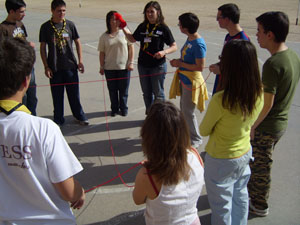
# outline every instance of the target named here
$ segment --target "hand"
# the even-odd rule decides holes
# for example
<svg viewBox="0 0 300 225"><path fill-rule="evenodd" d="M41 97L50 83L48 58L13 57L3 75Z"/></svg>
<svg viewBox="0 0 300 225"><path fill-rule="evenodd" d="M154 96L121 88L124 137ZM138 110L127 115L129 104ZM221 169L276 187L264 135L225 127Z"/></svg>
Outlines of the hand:
<svg viewBox="0 0 300 225"><path fill-rule="evenodd" d="M128 63L127 68L128 71L133 71L134 67L133 63Z"/></svg>
<svg viewBox="0 0 300 225"><path fill-rule="evenodd" d="M45 70L45 74L47 78L51 79L53 77L53 73L51 69L48 67L46 67Z"/></svg>
<svg viewBox="0 0 300 225"><path fill-rule="evenodd" d="M73 202L71 202L71 207L74 209L79 209L83 206L85 199L85 193L84 189L82 189L82 193L81 197L77 200Z"/></svg>
<svg viewBox="0 0 300 225"><path fill-rule="evenodd" d="M122 17L122 15L118 13L114 13L114 15L117 21L118 19L120 22L119 28L120 27L122 30L125 26L126 28L127 23L126 22Z"/></svg>
<svg viewBox="0 0 300 225"><path fill-rule="evenodd" d="M180 59L174 59L170 61L171 66L174 67L180 67L181 61Z"/></svg>
<svg viewBox="0 0 300 225"><path fill-rule="evenodd" d="M220 74L220 71L219 64L211 64L209 67L210 72L213 72L215 74Z"/></svg>
<svg viewBox="0 0 300 225"><path fill-rule="evenodd" d="M164 51L160 51L156 53L155 53L153 57L157 59L160 59L164 57L165 55L165 51L163 50Z"/></svg>
<svg viewBox="0 0 300 225"><path fill-rule="evenodd" d="M147 159L145 159L140 162L143 166L147 161Z"/></svg>
<svg viewBox="0 0 300 225"><path fill-rule="evenodd" d="M100 67L100 69L99 73L102 75L104 75L104 68L102 67Z"/></svg>
<svg viewBox="0 0 300 225"><path fill-rule="evenodd" d="M33 48L35 48L35 43L33 42L29 42L29 45Z"/></svg>
<svg viewBox="0 0 300 225"><path fill-rule="evenodd" d="M78 68L79 72L84 73L84 67L83 63L80 62L78 65Z"/></svg>

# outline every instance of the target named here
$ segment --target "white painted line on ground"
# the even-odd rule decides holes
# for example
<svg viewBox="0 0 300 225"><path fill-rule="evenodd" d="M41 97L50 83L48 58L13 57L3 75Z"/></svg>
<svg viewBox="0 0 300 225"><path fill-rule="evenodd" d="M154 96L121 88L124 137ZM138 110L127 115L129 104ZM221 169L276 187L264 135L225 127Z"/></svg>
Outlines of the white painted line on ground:
<svg viewBox="0 0 300 225"><path fill-rule="evenodd" d="M97 50L97 47L94 46L88 43L83 44L89 47ZM94 41L93 43L95 43Z"/></svg>
<svg viewBox="0 0 300 225"><path fill-rule="evenodd" d="M126 192L131 192L133 191L133 187L128 187L112 188L103 188L99 187L99 188L87 193L88 194L94 194L92 195L97 194L95 195L102 194L116 194ZM134 185L134 183L128 183L128 185Z"/></svg>
<svg viewBox="0 0 300 225"><path fill-rule="evenodd" d="M209 42L206 41L206 44L210 44L223 47L223 45L217 43Z"/></svg>

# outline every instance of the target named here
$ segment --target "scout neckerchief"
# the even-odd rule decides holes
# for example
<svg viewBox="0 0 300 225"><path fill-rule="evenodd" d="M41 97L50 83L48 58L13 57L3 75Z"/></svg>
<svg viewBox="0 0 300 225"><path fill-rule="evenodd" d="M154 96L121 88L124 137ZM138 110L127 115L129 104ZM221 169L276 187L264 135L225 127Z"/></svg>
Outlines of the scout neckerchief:
<svg viewBox="0 0 300 225"><path fill-rule="evenodd" d="M7 116L14 112L15 111L21 111L25 112L29 114L31 114L31 113L26 106L21 103L18 102L13 100L0 100L0 112L2 112L6 114Z"/></svg>
<svg viewBox="0 0 300 225"><path fill-rule="evenodd" d="M58 31L54 25L52 21L52 19L50 19L50 23L53 29L54 29L56 41L55 41L61 53L62 53L63 48L66 44L66 41L63 36L63 33L67 31L65 30L66 26L66 21L67 20L63 19L63 27Z"/></svg>
<svg viewBox="0 0 300 225"><path fill-rule="evenodd" d="M149 39L149 37L153 36L153 33L159 24L155 24L155 25L152 29L150 33L149 32L149 28L150 24L148 23L146 27L146 35L145 39ZM149 42L146 42L144 41L144 45L143 50L147 49L149 45Z"/></svg>

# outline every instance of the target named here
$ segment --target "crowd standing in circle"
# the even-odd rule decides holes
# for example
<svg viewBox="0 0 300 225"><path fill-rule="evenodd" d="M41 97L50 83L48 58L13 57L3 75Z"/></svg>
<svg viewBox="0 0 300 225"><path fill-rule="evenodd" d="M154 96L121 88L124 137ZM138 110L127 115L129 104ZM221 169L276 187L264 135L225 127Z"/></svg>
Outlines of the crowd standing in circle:
<svg viewBox="0 0 300 225"><path fill-rule="evenodd" d="M106 19L107 31L101 35L98 46L100 66L100 74L106 76L111 102L111 116L128 114L127 104L130 73L133 68L133 42L140 42L138 69L147 115L141 130L142 149L146 159L136 177L133 199L136 204L146 204L145 216L146 224L179 224L200 225L196 206L205 180L209 202L212 212L212 225L247 224L248 212L261 216L267 216L269 212L268 198L270 189L270 174L274 147L286 130L289 110L300 77L300 60L296 53L287 47L285 42L289 29L289 20L284 12L267 12L256 18L258 26L257 39L260 47L268 50L272 56L264 63L261 80L259 74L256 49L239 25L240 12L237 5L231 3L220 6L217 13L217 20L220 27L228 30L219 63L210 65L209 70L218 75L214 93L200 127L200 135L195 114L195 107L203 112L208 97L205 82L201 73L205 65L206 43L198 32L199 20L194 13L185 13L179 16L179 30L188 37L181 51L181 57L170 61L171 66L177 68L170 92L170 98L180 94L180 110L170 102L165 101L164 82L166 71L166 55L176 51L177 47L174 37L166 24L159 3L151 0L144 8L144 20L132 34L123 18L117 11L108 11ZM63 94L66 89L73 116L82 125L90 124L80 104L78 71L84 73L81 44L75 24L65 18L66 4L63 0L53 0L51 4L52 17L40 27L40 52L46 75L50 80L54 111L54 123L50 120L32 116L22 100L31 87L35 57L33 45L26 41L27 32L21 21L25 15L26 3L22 0L6 0L7 18L0 26L0 149L2 153L0 160L0 185L7 191L0 197L0 224L29 224L77 224L68 204L75 208L81 208L85 199L84 190L73 176L81 171L82 167L67 144L58 126L64 124ZM204 167L197 148L202 142L201 135L210 137L207 144ZM73 50L73 40L76 48L78 63ZM23 207L14 207L16 202ZM170 47L164 49L165 44Z"/></svg>

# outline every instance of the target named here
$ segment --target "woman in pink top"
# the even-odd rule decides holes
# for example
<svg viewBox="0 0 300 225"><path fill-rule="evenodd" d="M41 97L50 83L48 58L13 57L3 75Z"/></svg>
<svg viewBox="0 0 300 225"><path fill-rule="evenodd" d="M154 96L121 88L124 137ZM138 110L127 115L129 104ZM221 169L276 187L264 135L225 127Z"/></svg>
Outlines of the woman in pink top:
<svg viewBox="0 0 300 225"><path fill-rule="evenodd" d="M149 113L145 120L141 130L142 144L143 151L147 159L137 175L133 192L133 200L137 205L146 203L145 218L147 225L151 224L167 225L176 224L185 225L200 224L196 206L204 182L203 173L203 164L200 156L196 150L191 148L188 129L182 113L175 105L169 102L156 102L150 109Z"/></svg>

